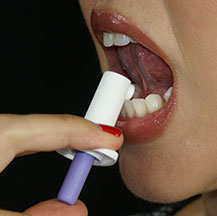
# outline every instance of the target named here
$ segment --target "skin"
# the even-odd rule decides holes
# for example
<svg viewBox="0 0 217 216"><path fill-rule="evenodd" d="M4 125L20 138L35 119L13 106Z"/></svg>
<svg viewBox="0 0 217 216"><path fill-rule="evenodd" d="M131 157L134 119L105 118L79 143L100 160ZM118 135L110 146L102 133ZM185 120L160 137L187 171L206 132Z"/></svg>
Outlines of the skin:
<svg viewBox="0 0 217 216"><path fill-rule="evenodd" d="M101 148L108 148L116 150L119 149L123 141L123 136L117 137L103 131L100 127L89 121L79 117L70 115L36 115L3 115L0 115L0 173L4 170L8 164L12 161L14 157L35 153L37 152L52 151L67 147L79 150ZM79 201L73 206L68 205L54 199L52 200L44 201L26 210L25 213L17 213L9 211L0 210L0 216L14 216L23 215L39 216L43 215L52 216L86 216L88 213L87 209L83 203Z"/></svg>
<svg viewBox="0 0 217 216"><path fill-rule="evenodd" d="M161 137L151 142L147 145L139 144L130 145L127 141L121 150L120 167L123 179L130 190L135 194L143 199L155 202L173 202L182 200L197 194L202 194L202 198L192 203L177 214L178 216L189 215L212 216L216 215L217 209L217 146L216 142L217 138L217 117L216 113L217 101L217 89L216 85L217 81L217 63L216 59L217 53L217 25L216 21L217 7L217 2L214 0L207 1L197 0L135 0L79 0L88 26L94 40L101 64L102 71L109 69L107 60L103 51L91 30L90 23L90 14L93 8L101 9L110 8L126 17L137 26L145 33L165 52L174 68L177 81L177 101L176 108L170 123Z"/></svg>

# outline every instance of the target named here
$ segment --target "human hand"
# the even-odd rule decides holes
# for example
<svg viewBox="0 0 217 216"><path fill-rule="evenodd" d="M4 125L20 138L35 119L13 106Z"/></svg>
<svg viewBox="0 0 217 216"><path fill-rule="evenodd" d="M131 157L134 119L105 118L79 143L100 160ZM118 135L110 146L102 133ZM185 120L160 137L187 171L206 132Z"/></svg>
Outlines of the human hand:
<svg viewBox="0 0 217 216"><path fill-rule="evenodd" d="M45 201L38 204L28 209L23 213L13 212L10 211L0 210L0 216L45 216L87 216L88 214L87 208L86 207L81 201L77 201L77 203L76 204L72 206L58 201L54 199L46 201Z"/></svg>
<svg viewBox="0 0 217 216"><path fill-rule="evenodd" d="M108 148L116 150L119 149L123 141L123 136L117 137L103 131L100 127L93 123L80 117L69 115L48 115L44 114L24 115L19 115L1 114L0 119L0 173L12 161L14 157L34 153L41 151L52 151L67 147L78 150L100 148ZM79 215L87 215L87 210L84 204L79 201L73 207L55 200L50 200L38 204L25 211L23 214L4 211L0 211L0 216L12 215L23 215L29 214L33 216L50 215L54 216L59 215L71 215L75 216Z"/></svg>

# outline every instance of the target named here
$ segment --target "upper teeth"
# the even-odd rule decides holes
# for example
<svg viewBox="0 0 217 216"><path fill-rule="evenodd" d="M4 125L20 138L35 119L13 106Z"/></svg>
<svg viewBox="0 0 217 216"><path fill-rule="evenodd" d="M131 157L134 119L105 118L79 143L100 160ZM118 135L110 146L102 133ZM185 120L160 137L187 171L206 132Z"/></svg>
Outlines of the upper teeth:
<svg viewBox="0 0 217 216"><path fill-rule="evenodd" d="M130 42L135 43L137 42L130 37L124 34L118 33L108 33L104 32L103 35L103 43L105 47L110 47L114 45L117 46L124 46L129 44Z"/></svg>

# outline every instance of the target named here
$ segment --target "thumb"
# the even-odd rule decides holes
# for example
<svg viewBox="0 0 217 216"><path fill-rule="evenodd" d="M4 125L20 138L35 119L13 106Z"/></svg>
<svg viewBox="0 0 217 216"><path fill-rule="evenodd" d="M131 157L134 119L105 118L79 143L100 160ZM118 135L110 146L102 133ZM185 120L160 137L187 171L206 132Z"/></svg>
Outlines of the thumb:
<svg viewBox="0 0 217 216"><path fill-rule="evenodd" d="M52 199L52 200L45 201L38 204L26 210L24 213L26 213L32 216L45 216L43 215L50 216L87 216L88 214L87 208L86 207L81 201L77 201L77 203L76 204L72 206L58 201L56 199Z"/></svg>

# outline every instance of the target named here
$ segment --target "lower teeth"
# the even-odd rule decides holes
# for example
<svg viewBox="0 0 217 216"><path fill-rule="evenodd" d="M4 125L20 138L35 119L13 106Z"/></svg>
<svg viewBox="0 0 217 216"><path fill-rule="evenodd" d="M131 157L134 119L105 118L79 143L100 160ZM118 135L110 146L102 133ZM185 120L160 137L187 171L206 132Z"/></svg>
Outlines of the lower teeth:
<svg viewBox="0 0 217 216"><path fill-rule="evenodd" d="M171 96L172 90L174 88L170 87L165 93L164 96L165 101L166 99L166 103L168 101L170 96Z"/></svg>
<svg viewBox="0 0 217 216"><path fill-rule="evenodd" d="M121 115L124 118L144 117L146 114L155 112L163 107L163 101L160 95L156 94L149 94L145 99L141 98L137 98L139 94L140 90L139 92L138 86L136 86L137 91L136 91L132 100L126 100L122 108ZM172 87L170 87L166 92L164 95L164 98L167 103L172 91Z"/></svg>

